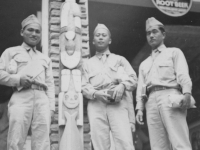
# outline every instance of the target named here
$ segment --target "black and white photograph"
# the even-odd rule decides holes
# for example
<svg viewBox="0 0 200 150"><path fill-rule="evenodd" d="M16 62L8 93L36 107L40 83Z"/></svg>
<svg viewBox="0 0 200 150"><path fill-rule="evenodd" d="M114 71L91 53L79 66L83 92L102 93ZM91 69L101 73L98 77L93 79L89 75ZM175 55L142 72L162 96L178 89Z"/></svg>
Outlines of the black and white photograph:
<svg viewBox="0 0 200 150"><path fill-rule="evenodd" d="M0 133L0 150L200 150L200 13L200 0L6 0L2 0L0 6Z"/></svg>

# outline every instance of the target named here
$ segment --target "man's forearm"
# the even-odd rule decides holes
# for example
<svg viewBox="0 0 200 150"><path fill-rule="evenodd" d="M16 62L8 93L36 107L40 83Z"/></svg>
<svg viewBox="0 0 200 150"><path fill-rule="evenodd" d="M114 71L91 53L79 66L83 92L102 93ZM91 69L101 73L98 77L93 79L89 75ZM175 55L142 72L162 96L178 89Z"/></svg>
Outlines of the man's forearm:
<svg viewBox="0 0 200 150"><path fill-rule="evenodd" d="M129 77L129 80L122 81L121 84L123 84L125 86L125 90L130 91L132 91L136 89L137 85L137 79L133 77Z"/></svg>
<svg viewBox="0 0 200 150"><path fill-rule="evenodd" d="M16 74L10 74L3 70L0 70L0 84L8 86L15 87L20 86L20 75Z"/></svg>
<svg viewBox="0 0 200 150"><path fill-rule="evenodd" d="M82 92L85 97L91 100L95 99L94 98L94 95L97 90L93 89L95 88L89 87L91 88L84 87L83 89L82 87Z"/></svg>

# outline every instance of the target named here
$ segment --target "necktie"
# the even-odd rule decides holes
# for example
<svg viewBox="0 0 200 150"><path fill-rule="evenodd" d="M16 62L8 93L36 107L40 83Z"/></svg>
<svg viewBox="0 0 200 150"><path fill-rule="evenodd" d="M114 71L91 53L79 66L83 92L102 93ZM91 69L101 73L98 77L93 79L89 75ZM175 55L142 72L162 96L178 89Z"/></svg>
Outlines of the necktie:
<svg viewBox="0 0 200 150"><path fill-rule="evenodd" d="M30 57L33 58L34 52L31 48L28 50L28 52Z"/></svg>
<svg viewBox="0 0 200 150"><path fill-rule="evenodd" d="M103 64L106 62L107 55L106 54L102 54L101 60Z"/></svg>
<svg viewBox="0 0 200 150"><path fill-rule="evenodd" d="M158 49L152 51L152 57L154 61L156 57L157 57L158 53Z"/></svg>

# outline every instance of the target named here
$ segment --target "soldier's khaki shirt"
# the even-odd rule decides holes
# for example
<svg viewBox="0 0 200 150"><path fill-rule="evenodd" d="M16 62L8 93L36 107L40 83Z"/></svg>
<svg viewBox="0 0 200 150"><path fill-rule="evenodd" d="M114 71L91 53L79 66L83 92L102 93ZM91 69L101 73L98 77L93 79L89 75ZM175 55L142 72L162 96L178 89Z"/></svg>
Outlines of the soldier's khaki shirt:
<svg viewBox="0 0 200 150"><path fill-rule="evenodd" d="M147 59L142 62L139 68L139 72L138 83L136 99L137 102L136 109L144 110L144 103L142 99L142 87L147 84L147 87L154 86L164 86L169 87L180 88L182 89L182 93L191 93L192 85L192 83L189 75L188 66L185 57L183 53L180 49L176 48L168 48L164 45L161 45L158 49L158 53L157 57L153 60L152 56L150 55Z"/></svg>
<svg viewBox="0 0 200 150"><path fill-rule="evenodd" d="M14 59L17 63L17 73L21 71L31 60L40 60L44 69L44 71L38 75L35 79L35 81L46 84L48 88L47 92L46 90L46 95L48 96L50 103L50 108L51 110L55 110L55 92L54 81L52 71L52 64L50 59L46 56L34 48L32 50L31 56L28 51L32 48L27 45L27 44L24 43L20 46L12 47L5 50L2 55L0 61L0 84L7 85L5 86L19 87L20 85L20 75L18 74L9 74L8 71L8 65L11 59Z"/></svg>
<svg viewBox="0 0 200 150"><path fill-rule="evenodd" d="M128 78L120 83L124 84L125 85L125 89L126 91L122 99L122 101L126 101L130 104L128 104L130 117L130 122L131 122L135 123L135 119L133 107L133 101L132 94L131 92L136 88L137 84L137 77L135 72L127 60L123 57L112 53L111 54L109 50L103 53L107 55L107 57L106 61L104 64L101 60L98 53L94 56L84 63L82 68L83 70L82 83L82 87L83 95L89 99L92 100L94 99L93 95L95 91L100 90L107 90L115 88L119 83L119 81L117 73L119 67L121 66L125 69L124 70L128 76Z"/></svg>

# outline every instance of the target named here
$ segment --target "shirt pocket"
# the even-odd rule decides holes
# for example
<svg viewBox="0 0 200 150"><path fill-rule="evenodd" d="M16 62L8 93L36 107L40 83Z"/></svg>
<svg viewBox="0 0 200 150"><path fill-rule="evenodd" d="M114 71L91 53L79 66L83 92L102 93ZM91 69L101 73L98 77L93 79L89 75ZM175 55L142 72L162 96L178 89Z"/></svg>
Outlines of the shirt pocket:
<svg viewBox="0 0 200 150"><path fill-rule="evenodd" d="M16 54L13 58L17 63L17 67L19 70L22 66L26 66L28 62L28 59L25 55L21 54Z"/></svg>
<svg viewBox="0 0 200 150"><path fill-rule="evenodd" d="M117 82L119 79L118 70L119 66L117 65L109 65L109 67L107 71L106 72L109 77L110 78L112 82Z"/></svg>
<svg viewBox="0 0 200 150"><path fill-rule="evenodd" d="M89 74L89 82L95 87L103 85L104 79L102 73L98 72L93 72Z"/></svg>
<svg viewBox="0 0 200 150"><path fill-rule="evenodd" d="M169 79L174 79L175 77L174 71L173 62L169 60L170 61L166 61L160 62L161 63L157 65L159 66L158 69L160 78L164 80Z"/></svg>
<svg viewBox="0 0 200 150"><path fill-rule="evenodd" d="M18 55L15 55L13 59L17 62L20 63L27 63L28 62L28 58L24 55L20 54L16 54Z"/></svg>

